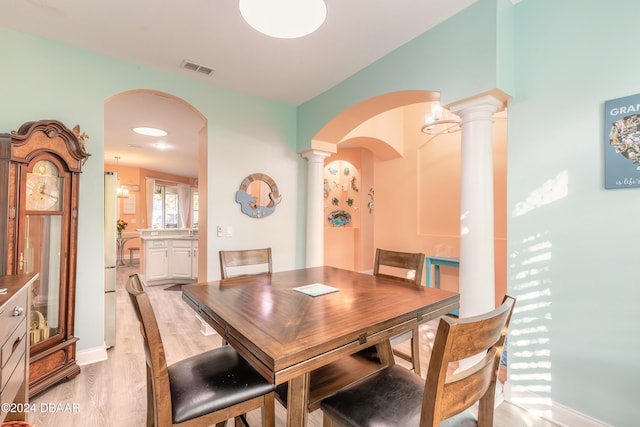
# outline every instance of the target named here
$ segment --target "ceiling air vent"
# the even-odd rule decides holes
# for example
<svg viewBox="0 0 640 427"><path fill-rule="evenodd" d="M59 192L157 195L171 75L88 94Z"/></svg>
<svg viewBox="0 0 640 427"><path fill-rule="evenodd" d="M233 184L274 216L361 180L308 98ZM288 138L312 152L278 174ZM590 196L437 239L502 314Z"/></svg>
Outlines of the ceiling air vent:
<svg viewBox="0 0 640 427"><path fill-rule="evenodd" d="M210 75L216 70L213 68L200 65L188 60L184 60L181 65L182 68L189 70L207 75Z"/></svg>

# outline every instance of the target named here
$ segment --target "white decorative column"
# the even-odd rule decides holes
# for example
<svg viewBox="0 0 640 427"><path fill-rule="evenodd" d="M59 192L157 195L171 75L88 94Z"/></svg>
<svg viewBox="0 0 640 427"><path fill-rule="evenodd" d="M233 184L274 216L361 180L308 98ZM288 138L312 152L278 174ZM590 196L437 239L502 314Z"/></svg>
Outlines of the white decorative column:
<svg viewBox="0 0 640 427"><path fill-rule="evenodd" d="M491 95L485 95L450 106L451 111L461 117L462 136L461 155L461 204L459 289L460 295L460 318L469 317L495 309L494 203L493 190L493 115L504 107L504 102Z"/></svg>
<svg viewBox="0 0 640 427"><path fill-rule="evenodd" d="M306 237L306 267L314 267L324 265L324 211L323 178L324 160L333 153L311 149L300 154L308 161L307 172L307 221L306 228L307 232Z"/></svg>

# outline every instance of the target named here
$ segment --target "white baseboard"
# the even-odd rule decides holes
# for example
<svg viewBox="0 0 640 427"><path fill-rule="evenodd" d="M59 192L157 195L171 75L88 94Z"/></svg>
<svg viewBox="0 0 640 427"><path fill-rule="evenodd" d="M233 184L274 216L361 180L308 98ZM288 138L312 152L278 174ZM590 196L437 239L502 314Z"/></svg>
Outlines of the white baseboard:
<svg viewBox="0 0 640 427"><path fill-rule="evenodd" d="M106 345L103 346L85 350L81 350L77 351L76 356L77 364L80 366L87 365L104 361L108 359L107 353L107 349Z"/></svg>
<svg viewBox="0 0 640 427"><path fill-rule="evenodd" d="M517 391L507 382L504 389L505 400L528 411L537 416L548 420L561 426L568 427L576 426L587 427L611 427L610 425L573 409L552 401L550 398L540 396L532 392L519 390Z"/></svg>

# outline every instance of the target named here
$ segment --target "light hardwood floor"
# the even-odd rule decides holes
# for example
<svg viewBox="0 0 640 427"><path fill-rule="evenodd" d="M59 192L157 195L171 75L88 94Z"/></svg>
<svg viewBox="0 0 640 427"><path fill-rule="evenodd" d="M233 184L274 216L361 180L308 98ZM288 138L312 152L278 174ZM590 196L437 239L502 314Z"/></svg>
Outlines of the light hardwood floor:
<svg viewBox="0 0 640 427"><path fill-rule="evenodd" d="M27 420L37 427L75 427L98 426L135 427L145 425L146 415L146 388L144 350L137 321L124 286L127 276L137 270L129 266L118 270L117 303L117 344L108 351L109 360L95 364L83 366L81 374L74 379L60 384L34 397L31 402L36 410ZM199 332L200 326L190 308L182 301L180 291L163 291L167 286L146 287L153 305L165 347L167 362L171 363L221 345L220 336L204 336ZM554 425L531 414L507 402L502 402L496 410L494 425L500 427L550 427ZM421 331L421 343L424 377L429 351L429 337L433 338L434 330L433 325L425 325ZM286 412L280 404L276 403L276 426L285 426ZM318 410L309 415L309 427L318 427L322 425L322 413ZM248 413L248 421L253 426L260 426L259 411ZM95 325L97 334L103 325ZM399 364L407 366L405 361L398 360Z"/></svg>

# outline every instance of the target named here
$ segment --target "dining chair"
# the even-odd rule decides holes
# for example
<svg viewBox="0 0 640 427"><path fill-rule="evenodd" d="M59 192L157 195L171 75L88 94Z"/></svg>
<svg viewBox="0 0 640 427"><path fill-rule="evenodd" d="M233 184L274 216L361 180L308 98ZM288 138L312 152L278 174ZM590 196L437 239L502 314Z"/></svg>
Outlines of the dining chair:
<svg viewBox="0 0 640 427"><path fill-rule="evenodd" d="M255 273L260 273L265 272L272 273L272 263L271 248L266 248L262 249L237 250L221 251L219 252L221 273L221 278L224 279L237 276L229 274L233 272L235 267L242 267L264 265L264 267L259 270L257 268L249 267L250 274Z"/></svg>
<svg viewBox="0 0 640 427"><path fill-rule="evenodd" d="M441 318L435 339L427 374L425 379L397 365L390 366L350 386L323 400L320 406L323 412L323 427L348 426L424 427L465 426L491 427L493 423L495 392L497 373L503 346L515 301L513 297L505 296L502 305L489 313L465 319L459 319L447 316ZM448 373L449 363L462 361L458 372ZM466 410L479 401L477 416Z"/></svg>
<svg viewBox="0 0 640 427"><path fill-rule="evenodd" d="M228 419L234 418L236 426L244 425L244 414L249 411L262 408L262 426L275 427L274 385L268 382L254 369L230 346L225 346L188 358L167 366L164 348L155 316L148 295L144 290L140 278L137 273L130 276L126 286L140 324L140 330L144 340L147 370L147 426L161 427L174 426L194 427L215 425L219 427L224 426Z"/></svg>
<svg viewBox="0 0 640 427"><path fill-rule="evenodd" d="M222 280L251 274L272 273L272 263L271 248L264 248L262 249L237 250L219 251L221 275ZM244 274L237 274L238 270L235 267L247 267ZM223 339L221 345L228 345L227 341Z"/></svg>
<svg viewBox="0 0 640 427"><path fill-rule="evenodd" d="M375 276L391 278L396 280L400 280L420 286L422 282L422 275L425 262L425 255L422 253L411 253L386 250L377 248L375 257L373 274ZM419 325L416 325L412 330L392 338L391 343L395 355L411 363L416 374L421 375L420 360ZM408 341L410 339L411 349L411 355L396 348L398 344Z"/></svg>
<svg viewBox="0 0 640 427"><path fill-rule="evenodd" d="M416 253L400 252L376 248L373 275L391 278L398 280L403 280L418 285L422 285L422 275L424 266L425 256L423 253Z"/></svg>

